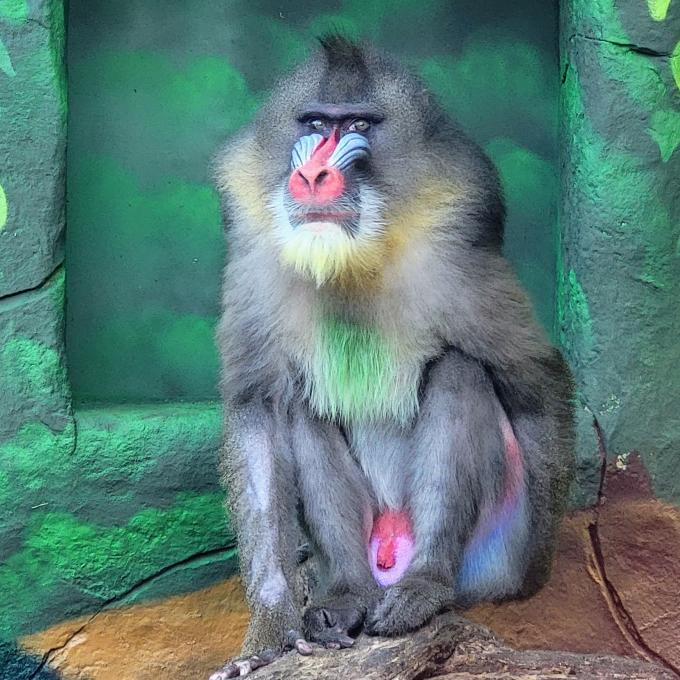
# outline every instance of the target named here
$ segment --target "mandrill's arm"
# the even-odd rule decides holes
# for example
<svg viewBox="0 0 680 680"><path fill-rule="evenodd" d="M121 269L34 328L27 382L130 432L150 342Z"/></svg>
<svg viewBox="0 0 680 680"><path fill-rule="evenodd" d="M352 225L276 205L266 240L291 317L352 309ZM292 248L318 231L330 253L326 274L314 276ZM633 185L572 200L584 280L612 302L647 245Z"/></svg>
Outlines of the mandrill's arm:
<svg viewBox="0 0 680 680"><path fill-rule="evenodd" d="M503 486L504 450L501 428L502 412L489 378L478 363L455 350L449 350L424 375L420 409L411 442L409 509L415 543L413 559L404 578L388 588L367 624L368 633L385 635L397 635L418 628L441 609L459 600L459 575L464 559L464 549L477 521L481 507L492 504Z"/></svg>

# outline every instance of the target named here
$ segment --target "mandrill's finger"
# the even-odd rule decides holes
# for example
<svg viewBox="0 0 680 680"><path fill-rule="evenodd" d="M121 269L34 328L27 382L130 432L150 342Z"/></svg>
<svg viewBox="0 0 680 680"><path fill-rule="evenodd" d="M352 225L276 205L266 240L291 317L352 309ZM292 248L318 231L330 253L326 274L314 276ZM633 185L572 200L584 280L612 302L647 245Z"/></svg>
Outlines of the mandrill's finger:
<svg viewBox="0 0 680 680"><path fill-rule="evenodd" d="M250 666L250 671L253 671L259 668L267 665L273 661L274 656L270 657L264 654L259 654L261 655L256 655L249 658L248 662Z"/></svg>
<svg viewBox="0 0 680 680"><path fill-rule="evenodd" d="M271 649L267 649L262 652L250 658L251 664L253 666L253 670L262 666L267 665L273 662L281 653Z"/></svg>
<svg viewBox="0 0 680 680"><path fill-rule="evenodd" d="M251 659L242 660L236 661L233 663L238 667L239 673L239 677L245 676L251 673L253 670Z"/></svg>
<svg viewBox="0 0 680 680"><path fill-rule="evenodd" d="M355 640L351 637L347 635L345 631L335 628L323 631L315 636L315 641L322 645L328 649L336 649L334 650L348 648L354 645Z"/></svg>
<svg viewBox="0 0 680 680"><path fill-rule="evenodd" d="M287 635L287 648L294 649L300 654L306 656L313 654L313 647L298 630L290 630Z"/></svg>
<svg viewBox="0 0 680 680"><path fill-rule="evenodd" d="M220 670L210 676L209 680L226 680L233 678L246 676L261 667L269 664L275 660L279 655L276 651L269 649L257 655L254 655L246 659L237 659L227 664Z"/></svg>
<svg viewBox="0 0 680 680"><path fill-rule="evenodd" d="M308 656L313 654L313 648L311 644L302 638L300 638L295 641L295 648L300 655Z"/></svg>
<svg viewBox="0 0 680 680"><path fill-rule="evenodd" d="M339 644L340 648L348 648L354 645L355 641L352 637L342 634L337 634L335 641Z"/></svg>

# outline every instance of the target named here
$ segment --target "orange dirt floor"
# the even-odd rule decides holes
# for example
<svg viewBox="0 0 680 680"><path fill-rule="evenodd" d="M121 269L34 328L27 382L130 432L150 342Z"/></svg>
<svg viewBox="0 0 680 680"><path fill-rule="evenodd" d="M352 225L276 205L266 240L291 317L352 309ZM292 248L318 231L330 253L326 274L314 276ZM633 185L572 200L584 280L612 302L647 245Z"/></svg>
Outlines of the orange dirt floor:
<svg viewBox="0 0 680 680"><path fill-rule="evenodd" d="M613 468L608 474L600 503L595 509L572 514L564 523L552 576L547 586L530 600L479 606L467 613L470 619L485 624L515 647L637 655L660 662L677 671L680 667L680 511L651 497L644 474L637 475L634 460L629 475ZM23 648L40 656L50 650L50 666L60 671L66 680L156 680L167 676L179 680L204 679L229 656L237 653L249 617L238 578L232 578L205 590L147 603L102 612L66 622L20 640Z"/></svg>

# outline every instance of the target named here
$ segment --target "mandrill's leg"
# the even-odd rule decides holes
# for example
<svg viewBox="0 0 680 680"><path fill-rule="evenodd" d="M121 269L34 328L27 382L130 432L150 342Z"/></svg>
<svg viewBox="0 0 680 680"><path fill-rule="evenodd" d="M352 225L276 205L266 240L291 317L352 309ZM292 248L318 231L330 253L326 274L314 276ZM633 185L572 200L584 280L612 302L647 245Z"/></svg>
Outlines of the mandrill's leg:
<svg viewBox="0 0 680 680"><path fill-rule="evenodd" d="M383 598L365 625L370 634L397 635L421 626L435 614L459 599L459 573L464 562L465 547L483 511L498 499L504 484L504 446L500 423L503 413L488 376L480 364L451 349L447 354L433 365L425 376L419 414L411 436L412 462L408 500L415 542L413 558L405 576L385 590Z"/></svg>
<svg viewBox="0 0 680 680"><path fill-rule="evenodd" d="M272 405L256 398L246 403L230 407L223 463L228 488L232 519L238 531L240 565L251 616L242 651L242 657L232 661L211 676L211 680L220 680L246 674L270 662L284 650L294 648L304 654L312 653L312 647L303 638L300 605L295 591L296 583L297 553L300 531L297 523L295 465L286 429L287 422Z"/></svg>
<svg viewBox="0 0 680 680"><path fill-rule="evenodd" d="M324 567L324 582L304 616L304 629L309 639L334 648L352 645L351 635L360 629L366 615L380 593L368 565L367 544L372 522L372 502L365 477L351 455L344 435L338 427L315 419L303 405L293 414L292 443L298 466L299 490L308 531L320 554Z"/></svg>

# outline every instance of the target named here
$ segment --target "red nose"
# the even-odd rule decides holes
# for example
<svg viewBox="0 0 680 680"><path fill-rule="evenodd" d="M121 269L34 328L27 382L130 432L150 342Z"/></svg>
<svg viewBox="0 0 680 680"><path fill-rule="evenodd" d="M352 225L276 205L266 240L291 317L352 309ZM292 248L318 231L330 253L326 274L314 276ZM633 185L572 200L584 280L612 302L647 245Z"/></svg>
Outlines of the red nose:
<svg viewBox="0 0 680 680"><path fill-rule="evenodd" d="M317 163L313 159L292 172L289 181L289 190L292 197L300 202L318 205L329 203L339 198L344 191L345 185L342 173L335 167Z"/></svg>

